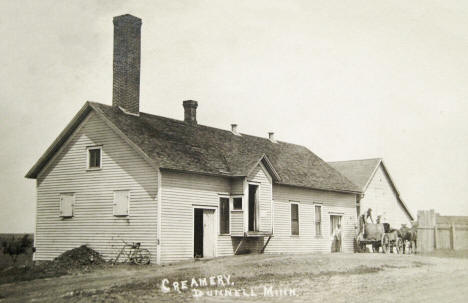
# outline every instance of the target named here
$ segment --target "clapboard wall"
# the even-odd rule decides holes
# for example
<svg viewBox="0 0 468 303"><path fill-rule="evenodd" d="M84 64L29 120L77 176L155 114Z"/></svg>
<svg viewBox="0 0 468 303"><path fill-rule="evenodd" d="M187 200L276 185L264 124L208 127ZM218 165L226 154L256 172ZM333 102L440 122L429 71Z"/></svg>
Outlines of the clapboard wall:
<svg viewBox="0 0 468 303"><path fill-rule="evenodd" d="M330 215L342 215L342 252L354 252L354 244L356 221L356 195L307 189L281 185L274 185L273 190L274 212L274 236L266 248L265 253L296 253L319 252L330 252L332 244L330 230ZM292 202L299 203L299 235L291 235L291 215L290 206ZM315 227L315 205L322 205L322 221L321 225L322 233L320 236L316 236Z"/></svg>
<svg viewBox="0 0 468 303"><path fill-rule="evenodd" d="M156 262L157 218L157 170L153 168L124 141L102 120L94 112L90 112L87 117L56 156L37 177L37 206L35 240L36 251L34 260L50 260L67 250L83 245L87 245L103 254L106 259L114 258L122 245L121 240L142 243L142 247L151 250L152 262ZM113 216L113 194L114 190L130 190L129 214L126 218ZM87 146L102 145L102 170L87 171ZM75 193L74 215L70 218L60 218L60 193Z"/></svg>
<svg viewBox="0 0 468 303"><path fill-rule="evenodd" d="M360 202L360 210L363 215L370 207L372 210L372 214L375 221L378 215L382 215L382 222L390 223L391 227L399 229L402 224L410 226L411 219L406 211L400 202L388 176L384 170L381 163L372 178L367 188L363 197Z"/></svg>
<svg viewBox="0 0 468 303"><path fill-rule="evenodd" d="M258 202L259 206L258 209L259 213L258 216L259 222L258 226L260 231L270 232L272 229L272 180L265 168L260 162L255 169L251 172L247 178L247 181L252 183L258 185ZM246 226L248 226L248 218L245 219ZM246 201L246 209L248 209L248 201Z"/></svg>
<svg viewBox="0 0 468 303"><path fill-rule="evenodd" d="M161 263L165 263L183 260L193 258L194 238L194 220L193 215L195 207L202 208L210 207L215 209L217 243L216 244L216 256L232 255L234 250L231 235L219 235L219 196L229 196L231 188L231 181L227 178L208 176L167 171L162 171L161 176L161 183L162 187L161 196L162 203L161 210Z"/></svg>

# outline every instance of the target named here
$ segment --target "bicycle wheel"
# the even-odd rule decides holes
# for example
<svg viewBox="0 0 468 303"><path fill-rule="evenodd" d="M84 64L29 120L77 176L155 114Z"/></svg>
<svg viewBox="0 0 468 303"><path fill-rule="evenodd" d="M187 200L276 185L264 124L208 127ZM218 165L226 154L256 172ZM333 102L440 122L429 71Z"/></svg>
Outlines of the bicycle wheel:
<svg viewBox="0 0 468 303"><path fill-rule="evenodd" d="M150 257L151 255L148 249L139 249L139 250L134 259L135 263L138 264L145 264L145 265L150 263Z"/></svg>

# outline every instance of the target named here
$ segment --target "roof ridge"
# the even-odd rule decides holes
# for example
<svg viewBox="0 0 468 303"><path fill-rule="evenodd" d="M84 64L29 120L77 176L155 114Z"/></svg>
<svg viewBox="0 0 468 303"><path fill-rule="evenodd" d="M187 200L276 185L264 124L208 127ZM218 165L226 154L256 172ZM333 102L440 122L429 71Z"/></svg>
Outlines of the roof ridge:
<svg viewBox="0 0 468 303"><path fill-rule="evenodd" d="M379 157L375 158L358 159L347 160L331 161L327 161L327 163L332 163L349 162L363 161L376 160L383 160L383 158Z"/></svg>
<svg viewBox="0 0 468 303"><path fill-rule="evenodd" d="M196 127L189 126L182 121L171 118L144 113L137 117L126 114L116 107L88 100L81 109L44 154L27 174L27 178L37 178L37 175L62 145L66 139L87 116L91 110L95 111L101 119L137 151L152 166L170 170L229 177L245 176L248 164L265 153L281 179L278 184L332 191L354 193L362 192L359 188L305 146L286 142L273 143L267 138L250 135L234 136L229 130L203 125ZM195 150L191 147L193 143L202 143L201 149Z"/></svg>
<svg viewBox="0 0 468 303"><path fill-rule="evenodd" d="M143 112L139 113L147 116L160 118L172 121L184 125L188 125L182 120L172 118L154 114ZM207 125L201 124L197 124L197 127L201 127L218 130L226 132L231 134L233 133L229 130ZM306 149L310 151L310 149L303 145L295 143L288 142L280 140L275 140L278 142L276 143L281 143L291 145L299 146ZM268 138L264 137L257 136L244 133L238 133L242 136L246 136L261 139L266 141L271 142ZM87 101L88 103L102 105L111 108L112 106L98 102L92 101Z"/></svg>

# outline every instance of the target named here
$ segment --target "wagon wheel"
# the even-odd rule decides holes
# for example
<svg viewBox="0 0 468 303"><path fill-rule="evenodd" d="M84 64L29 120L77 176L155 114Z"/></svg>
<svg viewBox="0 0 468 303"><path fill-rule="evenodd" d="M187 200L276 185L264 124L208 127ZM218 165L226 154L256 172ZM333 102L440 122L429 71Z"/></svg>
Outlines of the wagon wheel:
<svg viewBox="0 0 468 303"><path fill-rule="evenodd" d="M403 240L401 238L397 238L396 243L396 249L398 254L403 253Z"/></svg>
<svg viewBox="0 0 468 303"><path fill-rule="evenodd" d="M382 236L381 243L382 249L384 254L385 253L389 253L390 247L390 242L389 237L388 235L384 233Z"/></svg>
<svg viewBox="0 0 468 303"><path fill-rule="evenodd" d="M148 249L139 249L134 258L134 262L137 264L145 264L145 265L150 263L150 253Z"/></svg>

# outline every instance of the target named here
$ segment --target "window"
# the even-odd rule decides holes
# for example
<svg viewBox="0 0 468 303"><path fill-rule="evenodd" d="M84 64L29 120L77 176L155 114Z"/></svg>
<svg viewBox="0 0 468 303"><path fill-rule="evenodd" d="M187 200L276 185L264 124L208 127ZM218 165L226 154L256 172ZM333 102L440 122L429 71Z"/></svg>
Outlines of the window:
<svg viewBox="0 0 468 303"><path fill-rule="evenodd" d="M242 198L238 197L237 198L233 198L233 210L242 210Z"/></svg>
<svg viewBox="0 0 468 303"><path fill-rule="evenodd" d="M88 167L86 168L91 169L100 169L102 160L101 147L88 147Z"/></svg>
<svg viewBox="0 0 468 303"><path fill-rule="evenodd" d="M220 225L220 234L229 234L230 232L230 227L229 206L229 198L224 197L220 197L220 208L219 206L220 214L220 221L219 219Z"/></svg>
<svg viewBox="0 0 468 303"><path fill-rule="evenodd" d="M321 205L315 205L315 226L316 236L320 236L322 235L321 226L321 222L322 218L321 213Z"/></svg>
<svg viewBox="0 0 468 303"><path fill-rule="evenodd" d="M291 235L299 235L299 204L297 203L291 203Z"/></svg>
<svg viewBox="0 0 468 303"><path fill-rule="evenodd" d="M75 197L73 193L63 193L61 194L60 195L60 216L63 217L73 217L73 208L75 200Z"/></svg>
<svg viewBox="0 0 468 303"><path fill-rule="evenodd" d="M127 190L117 190L119 191L114 191L113 212L114 216L128 216L129 205L130 197L130 192Z"/></svg>

